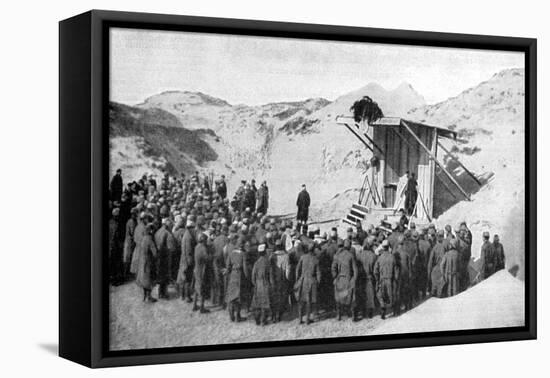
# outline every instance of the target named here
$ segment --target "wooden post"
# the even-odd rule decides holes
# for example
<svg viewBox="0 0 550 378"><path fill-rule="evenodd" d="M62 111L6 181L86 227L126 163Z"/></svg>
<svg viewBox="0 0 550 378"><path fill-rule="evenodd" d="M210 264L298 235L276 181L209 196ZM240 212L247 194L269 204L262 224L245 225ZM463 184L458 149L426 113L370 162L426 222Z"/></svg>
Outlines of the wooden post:
<svg viewBox="0 0 550 378"><path fill-rule="evenodd" d="M371 152L374 152L372 147L368 145L368 143L350 126L346 123L343 124L360 140Z"/></svg>
<svg viewBox="0 0 550 378"><path fill-rule="evenodd" d="M469 196L453 177L437 159L432 153L418 137L414 132L407 124L406 122L402 120L401 123L407 130L424 149L430 156L434 161L442 170L446 174L456 187L457 187L467 200L471 200Z"/></svg>
<svg viewBox="0 0 550 378"><path fill-rule="evenodd" d="M482 184L473 173L466 168L460 161L457 157L456 157L438 141L438 145L455 161L474 179L479 186L482 186Z"/></svg>

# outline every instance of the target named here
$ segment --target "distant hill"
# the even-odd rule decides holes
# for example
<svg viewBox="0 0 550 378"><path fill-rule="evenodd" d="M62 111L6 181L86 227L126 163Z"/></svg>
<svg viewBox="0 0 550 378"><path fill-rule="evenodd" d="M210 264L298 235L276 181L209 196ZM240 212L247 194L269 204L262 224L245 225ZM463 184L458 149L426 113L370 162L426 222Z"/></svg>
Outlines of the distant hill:
<svg viewBox="0 0 550 378"><path fill-rule="evenodd" d="M183 127L177 118L170 113L160 109L142 109L112 102L109 107L111 154L111 168L122 167L127 179L135 179L147 172L166 170L174 174L181 172L190 173L203 166L210 161L214 161L219 157L211 146L203 140L205 135L216 135L210 130L189 130ZM132 177L128 174L136 172Z"/></svg>

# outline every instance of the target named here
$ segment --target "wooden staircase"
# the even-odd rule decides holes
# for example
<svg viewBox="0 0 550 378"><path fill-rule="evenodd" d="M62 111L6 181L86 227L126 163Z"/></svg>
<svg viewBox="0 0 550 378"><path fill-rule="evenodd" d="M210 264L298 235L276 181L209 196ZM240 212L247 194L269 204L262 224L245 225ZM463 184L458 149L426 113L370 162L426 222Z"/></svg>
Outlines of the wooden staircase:
<svg viewBox="0 0 550 378"><path fill-rule="evenodd" d="M349 212L347 214L342 220L342 222L346 223L352 226L355 226L357 221L359 221L363 222L369 212L368 208L358 203L354 203L351 208Z"/></svg>

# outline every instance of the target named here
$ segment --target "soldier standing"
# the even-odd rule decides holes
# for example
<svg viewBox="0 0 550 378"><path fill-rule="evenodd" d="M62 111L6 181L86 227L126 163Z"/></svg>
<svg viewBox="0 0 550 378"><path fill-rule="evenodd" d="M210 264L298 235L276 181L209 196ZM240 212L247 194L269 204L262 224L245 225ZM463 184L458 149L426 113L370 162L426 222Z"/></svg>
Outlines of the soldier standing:
<svg viewBox="0 0 550 378"><path fill-rule="evenodd" d="M346 309L349 315L354 307L355 292L355 282L357 278L357 266L353 254L350 252L351 244L350 240L345 239L343 248L335 255L331 269L334 280L334 287L337 316L338 320L341 320L343 311Z"/></svg>
<svg viewBox="0 0 550 378"><path fill-rule="evenodd" d="M457 239L451 239L447 245L447 249L441 263L441 270L444 283L446 289L445 292L446 296L449 297L453 296L459 293L459 272L460 262L459 255L457 249L458 242Z"/></svg>
<svg viewBox="0 0 550 378"><path fill-rule="evenodd" d="M432 249L429 259L428 264L428 272L429 288L431 295L438 297L442 297L443 293L443 278L441 272L440 265L444 255L444 233L442 229L437 232L437 239L435 244Z"/></svg>
<svg viewBox="0 0 550 378"><path fill-rule="evenodd" d="M226 264L226 270L228 277L228 282L226 296L226 300L231 321L241 322L241 318L240 311L244 293L244 287L248 272L247 264L243 249L245 244L244 238L240 238L237 242L237 246L229 253Z"/></svg>
<svg viewBox="0 0 550 378"><path fill-rule="evenodd" d="M157 277L159 285L158 295L159 299L168 299L167 288L172 276L172 269L171 265L172 261L172 256L175 250L175 241L170 231L170 221L167 217L162 220L162 226L155 234L154 239L158 254L157 273Z"/></svg>
<svg viewBox="0 0 550 378"><path fill-rule="evenodd" d="M357 279L361 281L361 284L357 284L357 290L363 290L363 302L357 304L358 309L362 311L363 315L363 318L372 318L375 308L376 282L374 274L374 268L376 263L377 257L373 250L374 244L374 236L369 236L365 239L363 248L357 257L359 275Z"/></svg>
<svg viewBox="0 0 550 378"><path fill-rule="evenodd" d="M282 315L289 305L289 284L290 268L289 257L283 246L281 239L277 239L275 243L275 249L271 257L271 262L273 269L273 289L272 294L273 294L271 303L272 305L272 316L273 322L280 322Z"/></svg>
<svg viewBox="0 0 550 378"><path fill-rule="evenodd" d="M494 251L495 265L495 272L500 270L505 269L505 256L503 246L500 242L499 237L496 233L493 237L493 242L492 246Z"/></svg>
<svg viewBox="0 0 550 378"><path fill-rule="evenodd" d="M316 306L316 314L317 312L317 294L318 284L321 279L321 273L318 260L314 252L315 245L311 245L306 248L298 263L296 270L297 281L294 286L294 290L299 307L299 318L300 324L304 324L302 318L304 305L305 305L306 315L306 325L312 323L310 316L312 306Z"/></svg>
<svg viewBox="0 0 550 378"><path fill-rule="evenodd" d="M483 244L482 244L480 257L481 263L480 276L480 280L484 280L490 276L495 272L495 265L494 250L492 245L489 240L490 236L489 232L485 231L482 235L483 240Z"/></svg>
<svg viewBox="0 0 550 378"><path fill-rule="evenodd" d="M300 232L302 227L305 226L307 227L307 223L309 215L309 208L311 200L309 194L306 189L306 184L302 184L302 189L298 195L296 205L298 207L297 216L297 231Z"/></svg>
<svg viewBox="0 0 550 378"><path fill-rule="evenodd" d="M192 220L188 220L186 226L186 230L183 236L181 244L181 253L179 270L178 271L177 282L180 287L182 300L186 299L188 303L192 303L192 287L194 263L194 256L196 241L194 228L195 224Z"/></svg>
<svg viewBox="0 0 550 378"><path fill-rule="evenodd" d="M194 277L194 288L193 311L198 311L202 314L211 312L204 307L205 299L208 294L210 283L209 277L207 273L210 255L209 257L206 246L207 236L202 232L198 237L198 242L195 248L194 255L194 268L193 273ZM197 305L200 300L200 306Z"/></svg>
<svg viewBox="0 0 550 378"><path fill-rule="evenodd" d="M155 263L157 255L157 250L153 239L154 225L150 222L145 228L144 236L141 238L138 255L136 277L136 284L143 289L143 301L147 301L153 303L157 301L151 294L156 277L155 276Z"/></svg>
<svg viewBox="0 0 550 378"><path fill-rule="evenodd" d="M267 313L271 308L271 291L274 283L271 264L266 256L266 245L261 243L258 247L259 258L254 264L251 275L251 281L253 288L253 293L251 306L254 311L255 320L257 325L267 325Z"/></svg>
<svg viewBox="0 0 550 378"><path fill-rule="evenodd" d="M376 289L378 298L381 308L381 318L384 319L387 313L393 306L393 300L394 288L398 275L398 267L394 256L389 249L389 242L385 239L381 244L381 253L376 262L374 268L374 274L377 285Z"/></svg>

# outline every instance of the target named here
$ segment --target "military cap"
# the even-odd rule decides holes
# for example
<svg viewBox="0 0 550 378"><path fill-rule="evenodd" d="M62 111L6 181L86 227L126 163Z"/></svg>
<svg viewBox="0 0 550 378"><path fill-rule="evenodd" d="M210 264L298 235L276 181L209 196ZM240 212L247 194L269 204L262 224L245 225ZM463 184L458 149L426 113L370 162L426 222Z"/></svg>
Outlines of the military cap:
<svg viewBox="0 0 550 378"><path fill-rule="evenodd" d="M488 231L484 231L482 235L484 238L488 238L490 237L490 233Z"/></svg>

